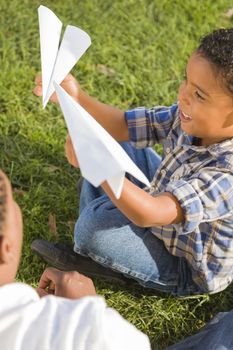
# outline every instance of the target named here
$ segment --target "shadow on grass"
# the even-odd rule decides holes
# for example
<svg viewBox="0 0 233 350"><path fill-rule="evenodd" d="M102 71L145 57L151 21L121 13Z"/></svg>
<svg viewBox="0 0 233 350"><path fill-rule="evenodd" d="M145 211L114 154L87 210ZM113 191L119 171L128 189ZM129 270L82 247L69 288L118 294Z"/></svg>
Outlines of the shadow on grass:
<svg viewBox="0 0 233 350"><path fill-rule="evenodd" d="M40 276L46 265L38 258L31 253L30 245L33 239L38 238L62 242L71 243L73 238L73 225L78 215L78 198L76 188L76 183L79 177L79 173L68 165L63 154L63 142L65 133L60 133L60 140L56 140L55 136L41 134L37 131L33 134L27 134L15 121L7 131L6 135L1 137L0 142L1 151L0 158L0 165L10 178L16 191L15 196L23 211L25 224L25 235L23 249L23 256L18 277L21 281L38 284ZM231 310L233 304L233 284L224 291L212 296L207 295L184 298L176 298L171 295L158 292L150 289L146 289L129 279L126 285L112 283L98 279L94 279L98 294L103 295L109 305L119 311L123 316L149 336L154 349L164 349L169 345L173 344L185 337L193 334L219 312ZM48 217L50 213L56 214L57 233L51 232L48 225Z"/></svg>

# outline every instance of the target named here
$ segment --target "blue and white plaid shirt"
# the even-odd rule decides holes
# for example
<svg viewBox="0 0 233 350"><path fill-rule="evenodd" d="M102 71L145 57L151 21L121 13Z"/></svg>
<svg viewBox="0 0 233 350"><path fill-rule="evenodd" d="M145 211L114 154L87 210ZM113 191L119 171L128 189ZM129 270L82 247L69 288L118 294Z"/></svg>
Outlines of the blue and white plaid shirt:
<svg viewBox="0 0 233 350"><path fill-rule="evenodd" d="M126 111L125 116L129 130L130 138L132 145L138 148L143 148L159 143L163 145L163 156L161 164L154 177L150 191L153 196L163 192L170 192L176 197L184 213L184 223L150 228L154 234L163 241L170 254L180 257L184 257L192 269L192 277L195 282L204 292L213 293L221 291L233 281L233 139L229 139L218 144L208 146L194 146L194 137L186 135L182 130L178 112L178 104L169 107L158 106L150 109L142 108Z"/></svg>

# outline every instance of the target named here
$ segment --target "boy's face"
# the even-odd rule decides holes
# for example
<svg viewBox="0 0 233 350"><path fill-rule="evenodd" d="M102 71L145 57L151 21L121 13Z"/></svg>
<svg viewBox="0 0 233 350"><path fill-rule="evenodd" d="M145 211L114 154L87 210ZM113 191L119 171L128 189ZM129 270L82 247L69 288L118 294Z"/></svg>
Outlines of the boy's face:
<svg viewBox="0 0 233 350"><path fill-rule="evenodd" d="M180 113L179 114L182 129L188 134L202 139L202 145L210 145L221 141L225 139L233 137L233 98L224 85L222 79L209 61L199 54L194 52L189 59L186 70L186 78L180 87L178 97Z"/></svg>
<svg viewBox="0 0 233 350"><path fill-rule="evenodd" d="M23 234L23 230L21 210L13 198L11 186L9 181L6 177L7 196L7 200L6 219L3 231L3 237L2 237L0 250L1 250L0 276L0 285L13 282L15 278L20 260L22 243Z"/></svg>

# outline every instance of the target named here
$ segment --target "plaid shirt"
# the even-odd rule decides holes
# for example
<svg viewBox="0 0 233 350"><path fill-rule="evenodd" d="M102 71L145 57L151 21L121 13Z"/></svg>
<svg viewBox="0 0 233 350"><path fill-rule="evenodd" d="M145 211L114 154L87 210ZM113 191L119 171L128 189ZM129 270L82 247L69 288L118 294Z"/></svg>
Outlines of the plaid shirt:
<svg viewBox="0 0 233 350"><path fill-rule="evenodd" d="M208 146L194 146L195 138L186 134L182 131L178 112L178 104L168 107L159 106L151 109L139 108L125 112L125 117L128 124L130 138L132 145L138 148L143 148L159 143L163 145L163 156L161 164L154 177L150 191L151 195L156 195L163 192L169 192L175 196L183 210L185 219L182 223L150 228L154 234L163 241L167 249L172 255L185 258L191 268L193 281L205 292L212 293L221 291L229 285L233 278L233 139L229 139L218 144Z"/></svg>

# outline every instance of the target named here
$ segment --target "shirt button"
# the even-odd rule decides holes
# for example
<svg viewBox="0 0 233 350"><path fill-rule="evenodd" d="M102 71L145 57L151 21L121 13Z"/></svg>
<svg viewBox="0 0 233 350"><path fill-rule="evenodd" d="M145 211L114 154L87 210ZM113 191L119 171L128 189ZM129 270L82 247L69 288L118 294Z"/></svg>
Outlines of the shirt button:
<svg viewBox="0 0 233 350"><path fill-rule="evenodd" d="M166 153L169 154L171 150L168 146L166 149Z"/></svg>
<svg viewBox="0 0 233 350"><path fill-rule="evenodd" d="M166 173L166 170L162 169L161 172L161 173L164 177Z"/></svg>

